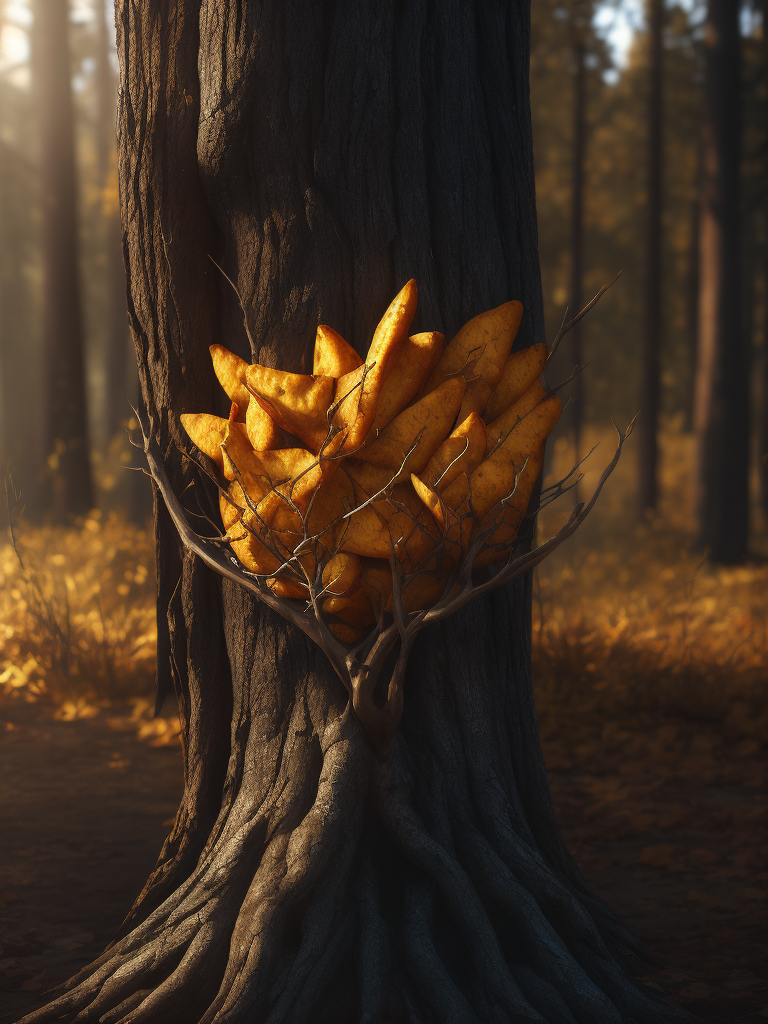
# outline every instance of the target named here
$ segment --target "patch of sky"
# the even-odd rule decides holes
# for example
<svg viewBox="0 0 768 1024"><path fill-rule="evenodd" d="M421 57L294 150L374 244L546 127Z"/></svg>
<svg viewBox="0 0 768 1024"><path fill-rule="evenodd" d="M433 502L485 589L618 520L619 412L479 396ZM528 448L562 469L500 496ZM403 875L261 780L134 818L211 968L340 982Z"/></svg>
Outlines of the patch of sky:
<svg viewBox="0 0 768 1024"><path fill-rule="evenodd" d="M593 27L598 36L606 42L613 65L604 72L604 79L610 84L615 84L627 63L635 33L645 30L645 0L605 0L596 5L593 21ZM762 15L759 5L752 0L743 0L740 10L741 34L746 37L759 35L763 32ZM706 0L666 0L667 8L678 7L685 11L692 27L702 29L706 17Z"/></svg>

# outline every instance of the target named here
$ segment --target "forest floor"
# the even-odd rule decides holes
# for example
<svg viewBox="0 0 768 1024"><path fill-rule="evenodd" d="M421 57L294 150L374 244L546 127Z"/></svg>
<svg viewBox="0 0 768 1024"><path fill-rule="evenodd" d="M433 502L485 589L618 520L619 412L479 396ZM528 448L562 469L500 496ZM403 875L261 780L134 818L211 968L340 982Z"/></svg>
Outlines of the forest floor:
<svg viewBox="0 0 768 1024"><path fill-rule="evenodd" d="M768 822L766 815L768 708L768 564L759 558L734 569L712 569L688 544L686 492L668 482L685 480L686 452L682 447L665 450L666 502L655 520L632 528L627 467L581 534L540 567L534 581L533 648L540 727L555 809L566 840L590 885L637 933L661 964L640 977L709 1023L753 1024L768 1018ZM0 552L0 1021L8 1023L41 1002L44 992L99 955L113 935L145 880L172 823L182 786L178 723L173 716L151 719L154 610L149 537L117 521L91 516L79 531L21 530L18 546L27 567L22 574L10 545ZM558 525L554 511L541 522L546 536ZM555 469L568 457L555 449ZM583 481L586 492L600 465Z"/></svg>

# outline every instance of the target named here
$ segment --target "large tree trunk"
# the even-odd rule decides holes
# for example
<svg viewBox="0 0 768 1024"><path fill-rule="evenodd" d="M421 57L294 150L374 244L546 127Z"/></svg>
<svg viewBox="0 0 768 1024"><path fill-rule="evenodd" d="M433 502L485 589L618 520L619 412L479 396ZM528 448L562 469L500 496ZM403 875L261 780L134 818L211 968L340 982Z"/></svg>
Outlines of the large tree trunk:
<svg viewBox="0 0 768 1024"><path fill-rule="evenodd" d="M93 504L85 388L83 329L80 292L77 187L69 46L69 0L36 0L33 6L32 61L40 137L40 180L42 197L43 331L43 387L44 443L49 472L46 496L55 519L85 513Z"/></svg>
<svg viewBox="0 0 768 1024"><path fill-rule="evenodd" d="M645 288L646 298L641 414L639 422L639 509L641 516L649 509L655 509L657 503L658 449L657 436L660 389L660 355L662 324L662 284L661 271L662 249L662 82L663 60L663 0L648 0L649 50L649 90L648 113L646 274Z"/></svg>
<svg viewBox="0 0 768 1024"><path fill-rule="evenodd" d="M740 127L741 115L739 5L727 0L709 0L705 50L705 96L700 235L700 275L695 420L698 450L698 524L700 544L709 548L713 562L738 563L746 554L748 538L749 395L746 345L741 327L740 172Z"/></svg>
<svg viewBox="0 0 768 1024"><path fill-rule="evenodd" d="M533 707L530 650L530 578L472 604L448 625L427 629L411 654L401 729L389 761L380 764L325 659L296 629L183 551L165 510L157 506L159 685L176 687L183 724L186 791L173 832L117 943L75 980L56 1004L27 1018L146 1022L512 1022L662 1022L684 1018L656 996L633 985L606 946L639 949L638 944L586 887L565 849L553 817ZM179 452L179 413L215 407L207 345L222 341L247 355L241 310L209 253L236 281L259 360L294 370L307 369L317 322L327 321L363 350L394 291L412 274L420 286L420 324L451 334L474 313L519 295L527 310L520 345L542 339L527 76L528 6L489 2L398 5L391 3L170 3L162 16L125 0L118 10L122 88L119 137L132 322L148 414L178 494L194 474Z"/></svg>

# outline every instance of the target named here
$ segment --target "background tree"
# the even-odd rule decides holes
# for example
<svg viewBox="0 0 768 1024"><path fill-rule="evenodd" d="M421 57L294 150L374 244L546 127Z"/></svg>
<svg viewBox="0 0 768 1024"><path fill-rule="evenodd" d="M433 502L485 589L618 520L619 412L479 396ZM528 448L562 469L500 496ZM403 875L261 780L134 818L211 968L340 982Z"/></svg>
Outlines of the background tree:
<svg viewBox="0 0 768 1024"><path fill-rule="evenodd" d="M584 249L584 189L586 134L586 81L587 77L586 58L586 39L592 6L582 3L574 3L570 12L572 43L572 70L573 76L572 105L572 174L571 197L571 232L570 309L575 313L583 308ZM582 445L581 437L584 417L584 377L580 372L574 380L571 419L573 430L575 461L581 459ZM578 322L572 330L572 348L574 365L578 367L583 364L582 325Z"/></svg>
<svg viewBox="0 0 768 1024"><path fill-rule="evenodd" d="M105 405L105 434L109 440L119 433L129 411L128 400L136 398L128 384L129 333L127 325L125 272L123 262L119 209L116 199L116 122L117 80L112 64L114 53L114 27L108 18L106 3L96 0L95 7L96 62L95 85L97 116L95 126L98 177L101 185L103 200L104 289L106 301L105 388L108 399Z"/></svg>
<svg viewBox="0 0 768 1024"><path fill-rule="evenodd" d="M35 284L39 275L37 260L39 240L38 223L38 186L34 113L28 89L20 88L12 76L22 69L9 60L0 79L0 349L0 457L5 468L11 462L17 484L24 491L27 508L33 513L42 459L42 441L39 418L29 416L27 395L32 382L40 380L39 333ZM0 4L0 32L5 24L7 3ZM26 420L25 430L18 428Z"/></svg>
<svg viewBox="0 0 768 1024"><path fill-rule="evenodd" d="M748 538L749 395L747 384L747 356L741 324L742 314L740 226L741 216L741 103L739 6L724 0L709 0L705 41L705 72L700 243L700 279L695 423L698 449L698 516L699 542L708 547L715 562L739 562L746 554Z"/></svg>
<svg viewBox="0 0 768 1024"><path fill-rule="evenodd" d="M44 449L48 460L50 504L54 516L60 519L87 511L93 504L84 366L84 355L79 268L77 182L69 46L69 10L67 0L36 0L33 6L32 66L40 136L40 182L42 201L43 326L42 330L44 399Z"/></svg>
<svg viewBox="0 0 768 1024"><path fill-rule="evenodd" d="M641 515L648 509L655 509L657 502L658 447L657 437L660 390L660 352L662 332L661 260L662 256L662 160L663 110L662 105L664 0L648 0L647 13L650 56L649 63L647 168L647 217L645 286L646 290L645 331L643 354L643 378L641 412L639 423L639 510Z"/></svg>
<svg viewBox="0 0 768 1024"><path fill-rule="evenodd" d="M379 764L324 656L281 619L183 550L165 509L157 505L159 685L176 687L184 733L185 791L176 824L119 940L52 1007L27 1017L29 1024L81 1011L103 1020L334 1021L428 1020L675 1021L682 1015L632 983L605 946L643 953L639 944L589 892L564 847L553 818L530 693L530 578L472 604L449 624L425 633L410 656L402 730L388 763ZM422 321L451 335L471 314L517 295L527 308L519 344L542 340L527 81L528 19L526 5L442 5L439 18L421 6L244 4L234 7L178 0L159 18L149 5L118 4L122 96L119 123L120 170L132 324L148 418L177 494L196 476L180 452L179 413L214 407L208 344L222 340L264 363L305 370L318 320L333 324L362 351L398 283L413 274L420 284ZM208 254L231 274L240 295L254 350L244 348L243 313Z"/></svg>

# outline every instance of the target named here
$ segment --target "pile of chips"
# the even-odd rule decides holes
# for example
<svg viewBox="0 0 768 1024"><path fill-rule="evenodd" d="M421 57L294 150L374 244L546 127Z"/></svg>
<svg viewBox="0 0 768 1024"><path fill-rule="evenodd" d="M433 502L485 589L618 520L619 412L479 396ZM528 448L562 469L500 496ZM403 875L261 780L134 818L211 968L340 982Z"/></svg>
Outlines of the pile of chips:
<svg viewBox="0 0 768 1024"><path fill-rule="evenodd" d="M333 330L321 324L317 331L312 374L295 374L248 363L218 344L211 347L214 370L232 405L228 420L205 413L181 415L181 423L195 445L214 461L228 484L221 492L220 509L227 540L240 563L280 597L314 601L328 618L329 627L342 642L352 644L393 608L393 572L405 612L429 608L441 597L453 571L481 531L485 538L473 561L477 568L508 559L542 464L545 439L561 415L561 402L539 382L549 350L541 343L510 355L524 308L515 300L470 319L447 345L438 331L408 336L418 300L415 282L410 280L395 298L377 327L365 361Z"/></svg>

